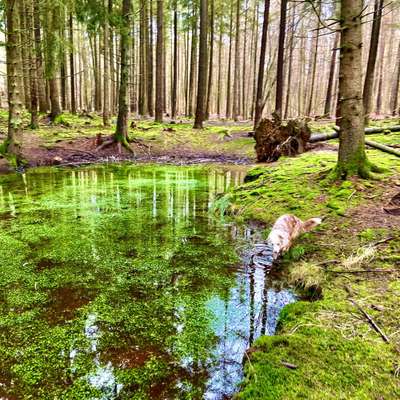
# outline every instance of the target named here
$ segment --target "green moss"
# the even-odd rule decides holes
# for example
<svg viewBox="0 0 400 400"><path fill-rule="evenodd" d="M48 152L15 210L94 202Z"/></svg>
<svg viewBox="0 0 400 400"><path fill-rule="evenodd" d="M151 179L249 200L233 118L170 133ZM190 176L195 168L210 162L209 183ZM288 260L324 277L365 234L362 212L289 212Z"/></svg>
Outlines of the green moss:
<svg viewBox="0 0 400 400"><path fill-rule="evenodd" d="M337 333L321 328L308 327L303 329L301 334L281 335L274 337L263 337L256 342L255 351L246 367L247 377L244 388L237 398L246 399L274 400L279 399L367 399L383 397L389 399L397 399L400 395L400 388L397 382L393 378L393 369L391 347L384 344L368 343L358 338L347 340ZM295 365L297 369L291 369L284 366L285 362Z"/></svg>

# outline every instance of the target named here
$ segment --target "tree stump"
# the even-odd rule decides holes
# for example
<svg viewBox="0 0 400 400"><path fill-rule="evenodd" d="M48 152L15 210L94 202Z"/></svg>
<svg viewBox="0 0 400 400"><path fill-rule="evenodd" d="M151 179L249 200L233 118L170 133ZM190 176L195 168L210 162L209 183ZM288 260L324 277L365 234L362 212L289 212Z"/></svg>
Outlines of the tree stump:
<svg viewBox="0 0 400 400"><path fill-rule="evenodd" d="M307 143L311 135L311 131L306 121L298 120L290 120L284 125L280 119L275 116L273 119L262 119L257 128L254 135L256 142L255 148L256 150L258 162L272 162L277 160L282 156L292 156L303 153L306 149Z"/></svg>

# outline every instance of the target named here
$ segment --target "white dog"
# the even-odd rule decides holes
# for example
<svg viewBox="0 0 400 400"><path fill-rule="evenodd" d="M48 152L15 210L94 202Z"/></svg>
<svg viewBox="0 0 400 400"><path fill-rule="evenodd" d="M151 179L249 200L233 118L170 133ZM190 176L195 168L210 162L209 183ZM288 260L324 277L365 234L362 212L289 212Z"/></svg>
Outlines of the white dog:
<svg viewBox="0 0 400 400"><path fill-rule="evenodd" d="M268 242L273 246L273 260L277 259L282 253L287 251L292 245L295 239L300 235L311 230L323 222L320 218L312 218L304 222L295 216L293 215L287 214L280 216L273 226L268 238Z"/></svg>

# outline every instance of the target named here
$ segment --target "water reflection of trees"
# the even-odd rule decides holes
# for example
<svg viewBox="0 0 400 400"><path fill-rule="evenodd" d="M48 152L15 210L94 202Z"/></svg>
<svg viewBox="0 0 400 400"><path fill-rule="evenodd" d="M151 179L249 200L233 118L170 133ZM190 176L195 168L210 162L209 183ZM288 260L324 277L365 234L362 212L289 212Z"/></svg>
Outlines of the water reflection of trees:
<svg viewBox="0 0 400 400"><path fill-rule="evenodd" d="M47 394L79 391L79 376L85 376L94 366L89 362L94 358L86 348L83 327L88 313L95 314L101 334L97 348L102 362L112 361L118 378L123 383L126 395L135 392L151 393L152 398L190 391L195 397L205 390L210 363L216 361L210 351L218 342L212 326L213 313L209 306L209 298L213 296L222 298L234 284L234 275L227 270L235 260L230 232L208 216L207 211L216 193L223 192L231 182L239 182L241 176L236 173L223 174L212 170L207 173L197 168L108 167L14 177L0 186L0 214L10 213L11 218L1 220L3 240L11 236L24 246L23 260L28 267L20 271L7 260L8 254L0 250L0 261L8 264L13 279L0 284L11 292L22 285L28 298L35 290L43 294L36 302L22 305L18 311L22 316L31 311L40 317L34 324L22 318L13 322L14 338L1 336L2 346L11 346L2 365L15 365L13 379L20 383L19 390L40 397L38 385L44 378ZM64 313L62 298L52 299L53 293L66 293L64 287L89 290L93 299L85 305L77 301L77 310ZM62 378L70 367L71 350L77 350L76 362L78 367L66 381ZM26 377L24 370L34 370L39 381L23 382ZM6 301L4 313L10 313L12 301ZM24 352L32 357L16 358L17 352ZM67 315L73 319L67 323L61 315Z"/></svg>

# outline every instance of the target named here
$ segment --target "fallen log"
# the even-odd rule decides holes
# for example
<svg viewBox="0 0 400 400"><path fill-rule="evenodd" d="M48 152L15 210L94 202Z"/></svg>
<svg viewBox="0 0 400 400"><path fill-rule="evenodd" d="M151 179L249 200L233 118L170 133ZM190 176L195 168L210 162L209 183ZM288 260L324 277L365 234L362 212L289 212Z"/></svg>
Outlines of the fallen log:
<svg viewBox="0 0 400 400"><path fill-rule="evenodd" d="M309 142L312 143L334 139L338 138L339 136L338 129L333 128L336 130L334 132L315 134L311 135ZM376 134L378 133L382 133L385 131L396 132L400 132L400 125L396 125L389 128L367 128L364 130L366 135Z"/></svg>
<svg viewBox="0 0 400 400"><path fill-rule="evenodd" d="M366 139L365 144L371 147L382 151L386 153L394 155L400 158L400 151L386 145L381 144L374 141L371 141ZM339 132L337 131L335 132L320 134L311 135L309 142L313 143L335 139L339 137ZM365 134L369 134L380 133L375 130L380 129L381 128L368 128L365 130ZM391 132L400 131L400 126L396 126L391 128ZM379 132L383 132L382 128Z"/></svg>

